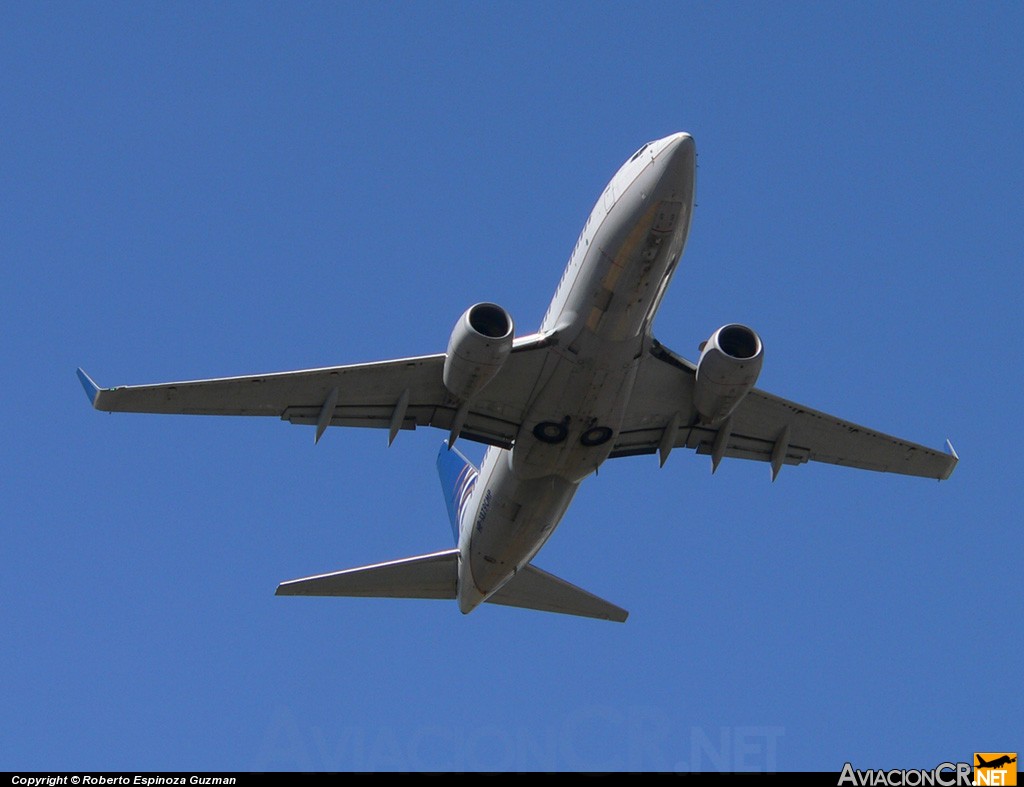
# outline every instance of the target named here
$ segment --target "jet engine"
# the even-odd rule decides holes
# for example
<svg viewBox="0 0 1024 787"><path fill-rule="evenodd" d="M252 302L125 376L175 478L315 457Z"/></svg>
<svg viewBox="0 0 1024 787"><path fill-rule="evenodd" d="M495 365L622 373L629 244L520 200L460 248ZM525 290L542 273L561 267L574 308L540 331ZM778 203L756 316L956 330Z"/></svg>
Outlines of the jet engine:
<svg viewBox="0 0 1024 787"><path fill-rule="evenodd" d="M494 378L511 352L515 327L512 318L506 310L494 303L478 303L470 308L458 319L450 338L443 370L443 383L447 390L460 401L467 402Z"/></svg>
<svg viewBox="0 0 1024 787"><path fill-rule="evenodd" d="M696 380L694 391L694 404L703 421L712 425L722 422L733 412L745 396L754 386L761 370L763 358L763 347L759 336L750 328L737 324L730 324L717 329L701 347L702 352L697 365Z"/></svg>

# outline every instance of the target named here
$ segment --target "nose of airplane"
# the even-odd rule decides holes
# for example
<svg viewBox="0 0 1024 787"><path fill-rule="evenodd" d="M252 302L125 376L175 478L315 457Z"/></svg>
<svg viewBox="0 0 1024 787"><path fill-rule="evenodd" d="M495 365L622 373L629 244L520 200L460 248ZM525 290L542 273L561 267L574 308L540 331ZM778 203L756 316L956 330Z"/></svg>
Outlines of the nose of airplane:
<svg viewBox="0 0 1024 787"><path fill-rule="evenodd" d="M662 139L657 143L660 149L655 158L665 156L672 159L674 164L678 159L682 163L694 159L696 154L695 142L690 134L683 132L678 132Z"/></svg>
<svg viewBox="0 0 1024 787"><path fill-rule="evenodd" d="M692 191L696 166L696 149L693 137L686 133L680 132L656 141L655 146L654 165L657 169L661 182L673 190L683 189Z"/></svg>

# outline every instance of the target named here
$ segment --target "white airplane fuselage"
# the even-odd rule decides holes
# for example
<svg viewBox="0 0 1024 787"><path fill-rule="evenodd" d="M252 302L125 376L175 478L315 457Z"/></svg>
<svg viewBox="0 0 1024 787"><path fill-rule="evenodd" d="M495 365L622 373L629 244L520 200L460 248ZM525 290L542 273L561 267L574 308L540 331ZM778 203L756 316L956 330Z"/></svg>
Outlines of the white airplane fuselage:
<svg viewBox="0 0 1024 787"><path fill-rule="evenodd" d="M646 145L617 171L588 218L543 321L539 333L557 338L529 403L525 420L511 450L488 448L459 522L458 603L466 614L503 586L530 562L556 528L582 482L609 456L631 395L639 361L650 338L650 325L683 251L692 217L697 153L692 137L681 132Z"/></svg>

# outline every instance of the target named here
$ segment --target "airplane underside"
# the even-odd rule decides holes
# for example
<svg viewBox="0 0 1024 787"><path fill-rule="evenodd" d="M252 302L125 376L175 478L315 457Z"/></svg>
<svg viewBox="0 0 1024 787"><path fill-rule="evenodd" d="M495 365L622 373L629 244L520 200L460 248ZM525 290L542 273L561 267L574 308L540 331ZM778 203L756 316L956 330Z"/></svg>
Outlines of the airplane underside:
<svg viewBox="0 0 1024 787"><path fill-rule="evenodd" d="M102 389L80 369L78 376L95 409L109 411L278 417L291 423L315 426L315 442L332 426L386 429L389 446L400 432L428 425L448 432L437 461L455 545L435 553L288 581L278 586L277 595L370 596L455 599L464 614L485 602L624 622L627 611L535 567L531 562L562 519L582 481L610 458L656 453L662 466L676 447L711 457L712 473L726 457L769 463L773 481L783 467L814 461L944 480L953 472L958 460L947 440L948 454L861 426L755 388L764 358L760 336L746 325L720 326L703 344L696 364L677 355L654 338L650 327L685 247L695 203L696 148L690 135L677 133L642 146L613 176L587 219L537 334L516 337L511 315L495 303L477 303L457 320L445 353L386 361L277 373ZM459 438L489 445L479 470L452 447Z"/></svg>

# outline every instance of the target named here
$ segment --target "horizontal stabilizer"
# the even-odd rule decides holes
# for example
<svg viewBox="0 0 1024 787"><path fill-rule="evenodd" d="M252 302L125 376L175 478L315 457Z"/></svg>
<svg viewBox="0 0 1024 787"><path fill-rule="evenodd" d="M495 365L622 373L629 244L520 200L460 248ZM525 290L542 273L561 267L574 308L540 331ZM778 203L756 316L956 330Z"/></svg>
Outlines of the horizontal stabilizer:
<svg viewBox="0 0 1024 787"><path fill-rule="evenodd" d="M595 618L624 623L628 615L627 611L553 575L528 564L522 569L503 587L486 600L490 603Z"/></svg>
<svg viewBox="0 0 1024 787"><path fill-rule="evenodd" d="M450 549L444 551L287 581L278 586L276 595L334 596L453 599L456 595L459 550Z"/></svg>
<svg viewBox="0 0 1024 787"><path fill-rule="evenodd" d="M434 553L287 581L278 586L276 595L329 596L442 599L456 599L459 549L450 549ZM561 579L528 564L503 587L487 599L488 603L622 622L626 620L628 612Z"/></svg>

